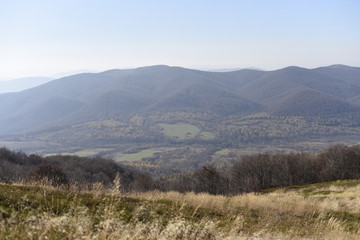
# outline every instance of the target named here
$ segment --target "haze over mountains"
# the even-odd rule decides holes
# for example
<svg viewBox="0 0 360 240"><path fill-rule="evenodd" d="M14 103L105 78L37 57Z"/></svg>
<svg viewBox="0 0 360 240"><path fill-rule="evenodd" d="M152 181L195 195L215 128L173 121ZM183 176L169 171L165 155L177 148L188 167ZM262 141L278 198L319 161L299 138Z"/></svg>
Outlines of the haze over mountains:
<svg viewBox="0 0 360 240"><path fill-rule="evenodd" d="M69 76L81 73L93 73L97 71L91 70L73 70L75 71L62 72L49 76L40 76L26 77L11 79L0 79L0 94L5 93L22 91L31 88L36 87L43 84L51 81L52 80Z"/></svg>
<svg viewBox="0 0 360 240"><path fill-rule="evenodd" d="M0 82L0 95L1 93L14 92L18 92L24 90L41 85L54 79L55 78L47 77L28 77L24 78L20 78L11 80L1 81Z"/></svg>
<svg viewBox="0 0 360 240"><path fill-rule="evenodd" d="M76 123L114 119L125 121L137 114L144 116L160 112L198 112L215 114L219 116L240 115L262 112L267 112L278 115L315 116L322 116L360 113L360 68L341 65L332 66L313 69L306 69L298 67L289 67L273 71L263 71L246 69L232 72L210 72L167 66L154 66L125 70L111 70L99 73L87 73L74 75L51 81L40 86L16 93L0 94L0 108L3 112L0 116L0 134L14 134L49 128L69 126Z"/></svg>

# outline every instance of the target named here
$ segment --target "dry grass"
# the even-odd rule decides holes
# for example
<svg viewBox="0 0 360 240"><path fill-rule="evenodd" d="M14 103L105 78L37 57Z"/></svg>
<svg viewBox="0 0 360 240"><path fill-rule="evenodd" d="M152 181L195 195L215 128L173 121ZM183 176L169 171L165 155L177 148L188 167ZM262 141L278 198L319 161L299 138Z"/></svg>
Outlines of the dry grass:
<svg viewBox="0 0 360 240"><path fill-rule="evenodd" d="M165 199L176 202L180 205L188 204L194 207L199 208L211 209L231 215L233 214L237 215L236 220L241 219L240 223L233 222L233 226L243 226L249 213L258 215L258 221L252 223L250 230L241 232L240 235L233 236L234 231L225 238L232 237L235 239L243 234L244 239L256 239L260 238L265 239L360 239L357 234L360 234L360 181L354 180L351 187L345 186L338 186L329 184L325 187L314 185L300 190L287 190L281 189L267 194L253 193L246 194L230 197L209 195L204 193L197 194L193 193L187 193L183 194L176 192L151 192L131 195L141 199L153 201L163 199Z"/></svg>
<svg viewBox="0 0 360 240"><path fill-rule="evenodd" d="M176 192L151 192L135 194L131 194L130 196L148 200L153 200L166 199L181 203L186 203L196 207L200 207L223 211L231 211L235 208L241 207L255 210L274 211L281 213L292 213L296 215L302 215L315 212L334 211L343 211L353 213L360 213L360 185L346 189L343 187L331 187L330 189L322 188L318 191L326 193L325 195L321 194L305 197L301 193L294 191L278 191L266 194L252 193L235 196L231 197L210 195L205 193L196 194L194 193L187 193L183 194ZM326 192L328 191L332 191L328 194Z"/></svg>
<svg viewBox="0 0 360 240"><path fill-rule="evenodd" d="M282 189L267 194L257 194L253 193L229 197L204 194L169 192L165 193L161 192L133 193L126 194L118 192L113 189L106 189L100 184L93 185L91 189L79 191L78 187L74 186L71 190L63 190L47 186L32 186L20 184L16 185L0 184L0 239L345 239L359 239L360 229L360 213L359 208L360 186L359 181L349 186L340 186L336 183L323 186L311 186L294 190Z"/></svg>

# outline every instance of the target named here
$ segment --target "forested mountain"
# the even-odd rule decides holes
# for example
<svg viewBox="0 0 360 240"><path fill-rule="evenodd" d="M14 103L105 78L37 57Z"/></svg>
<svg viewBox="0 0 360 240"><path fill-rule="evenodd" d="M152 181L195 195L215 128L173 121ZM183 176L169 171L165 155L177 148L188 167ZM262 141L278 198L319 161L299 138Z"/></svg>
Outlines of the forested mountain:
<svg viewBox="0 0 360 240"><path fill-rule="evenodd" d="M64 126L83 122L112 119L119 119L126 120L135 114L146 115L158 112L199 112L216 114L220 116L267 112L285 115L308 116L359 112L360 80L360 68L337 65L314 69L307 69L296 67L289 67L274 71L241 70L227 73L209 72L166 66L154 66L128 70L112 70L100 73L93 73L79 74L55 80L32 89L17 93L0 94L0 107L2 111L0 118L0 134L11 134L30 131L37 129Z"/></svg>
<svg viewBox="0 0 360 240"><path fill-rule="evenodd" d="M0 146L5 146L11 149L46 155L59 153L90 157L95 156L110 158L149 173L161 176L196 170L205 165L210 164L224 169L229 163L249 154L262 152L291 151L320 151L336 143L352 145L360 143L360 68L338 65L313 69L290 67L273 71L266 71L246 69L229 72L211 72L159 65L125 70L111 70L99 73L84 73L61 78L21 92L0 94Z"/></svg>

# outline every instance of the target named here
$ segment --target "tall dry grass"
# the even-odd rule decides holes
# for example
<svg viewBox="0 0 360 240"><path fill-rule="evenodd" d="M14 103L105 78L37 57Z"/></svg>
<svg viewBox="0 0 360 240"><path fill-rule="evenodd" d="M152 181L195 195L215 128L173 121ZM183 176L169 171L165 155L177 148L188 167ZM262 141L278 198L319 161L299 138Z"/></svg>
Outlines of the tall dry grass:
<svg viewBox="0 0 360 240"><path fill-rule="evenodd" d="M64 189L60 189L44 183L33 190L28 184L18 184L14 186L9 186L9 192L14 187L26 187L15 190L20 192L21 199L12 206L6 206L6 193L0 193L0 239L182 239L333 239L337 240L360 239L359 185L350 187L336 186L321 187L310 190L280 190L266 194L252 193L235 196L215 196L203 193L197 194L193 193L161 192L156 191L143 193L123 193L115 190L119 188L107 189L100 184L95 184L85 189L78 186L71 186ZM28 196L37 196L37 200L32 199ZM15 192L9 193L10 198Z"/></svg>
<svg viewBox="0 0 360 240"><path fill-rule="evenodd" d="M219 211L231 215L237 215L231 223L233 229L237 229L240 231L231 231L221 237L225 239L332 239L360 239L360 184L352 187L333 186L318 188L310 194L306 195L306 191L289 191L279 190L268 194L252 193L244 194L230 197L224 196L216 196L203 193L199 193L157 192L151 192L136 194L132 194L131 196L150 201L165 199L178 203L180 205L190 205L197 208L204 208ZM259 215L259 221L253 224L252 228L248 232L242 231L243 227L247 220L246 216L249 212L253 211ZM336 213L339 216L354 213L349 217L353 220L350 224L346 218L331 216Z"/></svg>
<svg viewBox="0 0 360 240"><path fill-rule="evenodd" d="M218 195L211 195L204 193L197 193L161 192L156 191L143 193L137 193L129 194L129 196L147 200L155 200L166 199L176 202L189 204L195 207L200 207L223 211L232 211L234 208L241 207L258 210L275 211L281 213L292 213L296 215L302 215L315 212L334 211L341 211L353 213L360 213L360 185L348 188L342 187L337 187L333 186L325 188L319 188L317 191L318 193L330 191L330 193L325 195L320 194L307 197L304 197L301 193L294 191L278 191L266 194L256 193L248 193L230 197Z"/></svg>

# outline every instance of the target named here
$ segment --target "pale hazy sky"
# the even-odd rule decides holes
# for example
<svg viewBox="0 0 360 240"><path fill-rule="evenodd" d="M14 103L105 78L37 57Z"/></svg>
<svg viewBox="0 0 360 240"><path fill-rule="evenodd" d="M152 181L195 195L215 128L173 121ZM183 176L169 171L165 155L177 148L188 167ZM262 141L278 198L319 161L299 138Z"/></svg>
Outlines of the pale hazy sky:
<svg viewBox="0 0 360 240"><path fill-rule="evenodd" d="M35 76L48 76L61 72L82 69L103 70L115 68L128 68L160 64L172 65L195 68L210 68L257 67L270 70L293 65L311 68L339 63L354 66L360 66L360 1L356 0L175 0L17 0L0 0L0 78Z"/></svg>

